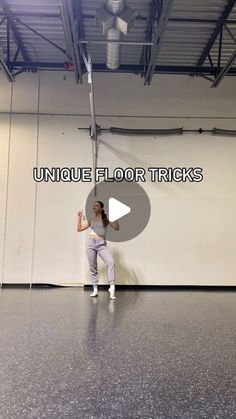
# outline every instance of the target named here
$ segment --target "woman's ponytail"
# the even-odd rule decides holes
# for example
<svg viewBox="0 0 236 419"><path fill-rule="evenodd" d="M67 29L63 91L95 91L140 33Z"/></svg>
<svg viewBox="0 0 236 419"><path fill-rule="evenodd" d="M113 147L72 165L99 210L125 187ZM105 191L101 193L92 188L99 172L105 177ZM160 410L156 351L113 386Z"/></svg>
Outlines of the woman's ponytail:
<svg viewBox="0 0 236 419"><path fill-rule="evenodd" d="M108 224L108 219L106 214L104 210L105 209L102 209L101 214L102 219L104 227L106 227Z"/></svg>
<svg viewBox="0 0 236 419"><path fill-rule="evenodd" d="M99 201L95 201L99 203L102 209L101 211L101 215L104 228L105 227L109 224L109 221L105 212L103 208L104 208L104 206L103 202Z"/></svg>

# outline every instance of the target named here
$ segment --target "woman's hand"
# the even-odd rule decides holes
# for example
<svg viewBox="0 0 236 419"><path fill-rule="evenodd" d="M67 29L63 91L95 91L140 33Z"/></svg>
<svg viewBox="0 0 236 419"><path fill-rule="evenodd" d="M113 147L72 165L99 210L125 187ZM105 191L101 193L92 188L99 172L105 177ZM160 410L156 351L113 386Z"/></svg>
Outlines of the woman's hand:
<svg viewBox="0 0 236 419"><path fill-rule="evenodd" d="M84 214L83 210L79 211L78 210L77 216L78 214L77 231L80 232L85 230L90 226L90 222L86 220L86 218ZM83 223L82 221L83 219Z"/></svg>
<svg viewBox="0 0 236 419"><path fill-rule="evenodd" d="M110 226L111 226L114 230L119 231L119 225L118 221L114 221L114 222L109 221Z"/></svg>

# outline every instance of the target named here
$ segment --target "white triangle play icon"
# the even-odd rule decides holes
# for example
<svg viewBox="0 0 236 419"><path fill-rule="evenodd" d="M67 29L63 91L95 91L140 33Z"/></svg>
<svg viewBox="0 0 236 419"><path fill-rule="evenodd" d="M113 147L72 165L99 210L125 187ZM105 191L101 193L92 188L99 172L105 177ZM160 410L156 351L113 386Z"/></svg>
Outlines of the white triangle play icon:
<svg viewBox="0 0 236 419"><path fill-rule="evenodd" d="M121 218L131 212L131 208L120 201L114 198L109 198L109 215L108 217L111 222L115 221Z"/></svg>

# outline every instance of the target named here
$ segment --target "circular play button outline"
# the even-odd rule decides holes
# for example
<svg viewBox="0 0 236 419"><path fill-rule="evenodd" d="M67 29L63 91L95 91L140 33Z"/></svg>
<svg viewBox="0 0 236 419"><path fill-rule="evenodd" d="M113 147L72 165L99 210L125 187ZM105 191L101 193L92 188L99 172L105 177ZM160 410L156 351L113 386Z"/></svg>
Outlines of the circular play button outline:
<svg viewBox="0 0 236 419"><path fill-rule="evenodd" d="M94 216L92 209L94 201L102 201L104 204L104 210L111 222L110 216L113 219L118 216L119 230L115 231L109 224L106 233L106 241L121 242L130 240L138 236L145 228L150 218L151 210L150 201L146 192L137 182L128 182L124 180L110 182L104 180L92 188L87 198L85 208L85 212L87 220L91 220ZM127 213L122 215L122 211L125 212L125 206Z"/></svg>

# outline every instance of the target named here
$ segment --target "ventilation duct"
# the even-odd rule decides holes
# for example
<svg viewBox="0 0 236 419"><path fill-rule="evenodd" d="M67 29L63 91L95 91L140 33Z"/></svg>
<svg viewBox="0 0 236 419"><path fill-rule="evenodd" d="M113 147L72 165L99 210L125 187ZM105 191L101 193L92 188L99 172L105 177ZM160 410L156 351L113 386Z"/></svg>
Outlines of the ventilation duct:
<svg viewBox="0 0 236 419"><path fill-rule="evenodd" d="M124 0L107 0L106 4L107 8L111 13L116 14L120 13L124 8Z"/></svg>
<svg viewBox="0 0 236 419"><path fill-rule="evenodd" d="M96 10L96 21L102 30L103 34L106 34L107 42L106 52L107 60L106 64L109 69L114 70L119 68L120 62L120 46L119 42L122 36L122 33L126 35L129 29L133 23L135 18L136 12L126 5L125 0L107 0L106 3Z"/></svg>
<svg viewBox="0 0 236 419"><path fill-rule="evenodd" d="M114 70L118 68L120 64L120 44L116 43L111 44L113 43L108 42L106 46L106 50L107 60L106 64L109 69ZM121 38L121 32L118 30L114 28L107 30L107 40L119 41Z"/></svg>

